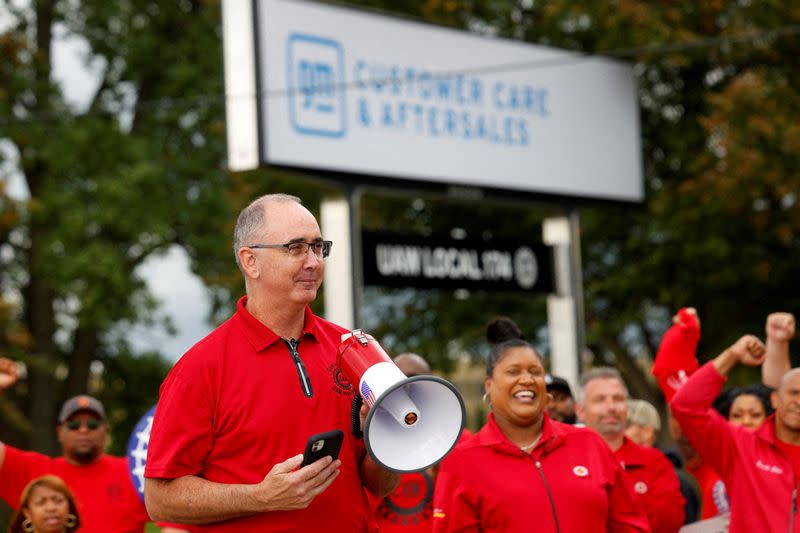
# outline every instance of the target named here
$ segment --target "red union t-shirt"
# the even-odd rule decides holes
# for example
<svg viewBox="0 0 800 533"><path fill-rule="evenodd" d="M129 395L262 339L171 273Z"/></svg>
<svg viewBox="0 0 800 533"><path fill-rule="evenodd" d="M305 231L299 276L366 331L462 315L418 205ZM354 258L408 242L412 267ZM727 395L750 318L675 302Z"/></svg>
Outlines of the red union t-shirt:
<svg viewBox="0 0 800 533"><path fill-rule="evenodd" d="M393 492L382 499L368 493L370 504L375 514L380 533L430 533L433 528L433 492L435 484L435 467L419 472L402 474L399 484ZM464 428L458 440L458 444L465 442L472 434L468 429Z"/></svg>
<svg viewBox="0 0 800 533"><path fill-rule="evenodd" d="M23 451L6 445L4 465L0 469L0 497L14 509L18 508L23 489L31 480L47 474L55 475L62 479L72 491L75 497L81 521L80 533L141 533L150 519L147 512L132 483L125 458L103 455L93 464L82 466L71 465L64 457L52 458L38 453Z"/></svg>
<svg viewBox="0 0 800 533"><path fill-rule="evenodd" d="M286 343L247 311L245 297L240 300L235 314L192 348L180 359L162 384L148 448L145 477L171 479L191 474L217 483L236 484L253 484L261 482L274 465L303 452L307 438L314 434L340 428L346 435L338 458L343 462L337 479L305 509L264 513L192 528L199 531L351 531L375 531L374 517L368 507L360 475L360 467L365 454L363 442L354 438L350 430L350 416L353 388L336 364L336 353L345 329L317 317L306 308L304 331L297 348L310 384L307 389L301 382L296 364Z"/></svg>
<svg viewBox="0 0 800 533"><path fill-rule="evenodd" d="M434 483L433 476L427 471L402 474L400 483L392 493L384 498L379 498L369 495L378 523L380 533L430 533L433 527L432 516L432 507Z"/></svg>

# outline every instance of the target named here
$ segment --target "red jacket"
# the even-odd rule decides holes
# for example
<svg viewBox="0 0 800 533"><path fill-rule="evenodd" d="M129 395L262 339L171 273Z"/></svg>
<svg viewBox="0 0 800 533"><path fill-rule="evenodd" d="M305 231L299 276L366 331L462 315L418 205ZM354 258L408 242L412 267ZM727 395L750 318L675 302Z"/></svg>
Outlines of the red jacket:
<svg viewBox="0 0 800 533"><path fill-rule="evenodd" d="M678 312L682 321L671 326L662 338L651 373L657 377L659 386L668 403L678 390L699 367L696 357L696 349L700 336L700 326L696 316L688 313L687 308L683 308ZM686 465L686 470L695 477L700 490L702 514L703 519L712 517L730 511L725 486L719 475L698 458L693 463Z"/></svg>
<svg viewBox="0 0 800 533"><path fill-rule="evenodd" d="M670 327L663 337L656 356L652 370L652 374L657 378L659 386L666 398L668 403L680 387L699 367L695 353L700 336L700 327L696 317L688 313L686 308L682 308L679 312L681 322Z"/></svg>
<svg viewBox="0 0 800 533"><path fill-rule="evenodd" d="M671 403L672 411L687 437L703 459L720 475L726 486L731 507L730 533L771 532L800 532L800 519L796 510L797 489L794 472L790 462L776 446L774 414L754 432L743 427L730 424L711 407L713 401L720 393L725 380L710 362L696 372L677 392Z"/></svg>
<svg viewBox="0 0 800 533"><path fill-rule="evenodd" d="M656 448L640 446L625 436L623 444L614 454L625 470L626 476L634 493L640 497L653 533L676 533L684 523L684 499L680 491L679 481L672 465L663 453Z"/></svg>
<svg viewBox="0 0 800 533"><path fill-rule="evenodd" d="M701 499L701 519L711 518L717 515L730 512L730 507L724 482L717 473L698 457L691 465L687 464L686 469L696 480L700 491Z"/></svg>
<svg viewBox="0 0 800 533"><path fill-rule="evenodd" d="M434 532L495 532L510 533L535 531L545 533L558 531L562 533L644 532L650 531L644 511L627 485L622 468L602 439L591 430L554 422L545 414L541 439L530 455L523 452L504 436L491 413L487 424L474 436L458 446L442 462L434 493Z"/></svg>

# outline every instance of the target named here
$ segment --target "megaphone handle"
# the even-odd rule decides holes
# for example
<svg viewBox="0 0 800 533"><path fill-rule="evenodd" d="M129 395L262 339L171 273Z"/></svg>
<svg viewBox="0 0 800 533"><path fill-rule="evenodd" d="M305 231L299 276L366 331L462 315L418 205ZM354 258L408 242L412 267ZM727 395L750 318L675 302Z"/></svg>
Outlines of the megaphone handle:
<svg viewBox="0 0 800 533"><path fill-rule="evenodd" d="M363 400L359 394L354 394L353 400L351 406L351 428L353 436L358 439L363 438L363 434L361 427L360 412Z"/></svg>

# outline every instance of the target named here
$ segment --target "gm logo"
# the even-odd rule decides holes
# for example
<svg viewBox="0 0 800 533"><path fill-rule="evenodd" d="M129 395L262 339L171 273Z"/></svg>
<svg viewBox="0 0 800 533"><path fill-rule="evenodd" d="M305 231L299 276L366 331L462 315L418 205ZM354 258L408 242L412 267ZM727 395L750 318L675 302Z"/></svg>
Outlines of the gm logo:
<svg viewBox="0 0 800 533"><path fill-rule="evenodd" d="M289 36L287 50L288 85L290 89L289 100L289 108L290 120L294 129L300 134L333 137L343 137L346 131L344 56L341 45L333 40L295 33Z"/></svg>

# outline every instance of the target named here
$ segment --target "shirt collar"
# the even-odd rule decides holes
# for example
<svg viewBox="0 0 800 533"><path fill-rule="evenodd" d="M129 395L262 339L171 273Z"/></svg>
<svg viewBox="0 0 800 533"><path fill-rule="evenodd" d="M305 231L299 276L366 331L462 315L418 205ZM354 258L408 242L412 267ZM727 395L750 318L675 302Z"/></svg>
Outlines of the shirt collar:
<svg viewBox="0 0 800 533"><path fill-rule="evenodd" d="M490 412L486 426L479 433L479 441L481 445L486 446L503 448L507 451L513 450L520 453L524 453L503 434L496 422L493 412ZM551 449L557 446L562 441L561 437L565 432L558 424L554 424L547 413L543 413L542 433L541 437L534 450L537 450L544 447Z"/></svg>
<svg viewBox="0 0 800 533"><path fill-rule="evenodd" d="M237 310L235 316L243 331L248 341L256 351L262 351L281 338L281 337L253 316L246 308L247 300L247 295L240 297L237 303ZM307 305L304 311L304 326L301 341L307 338L317 341L318 323L317 318Z"/></svg>
<svg viewBox="0 0 800 533"><path fill-rule="evenodd" d="M755 433L758 437L772 445L776 445L775 424L775 413L772 413L762 424L759 428L755 430Z"/></svg>
<svg viewBox="0 0 800 533"><path fill-rule="evenodd" d="M622 462L624 466L646 466L646 461L640 456L639 451L640 446L635 443L629 438L627 436L623 436L623 444L614 453L617 458Z"/></svg>

